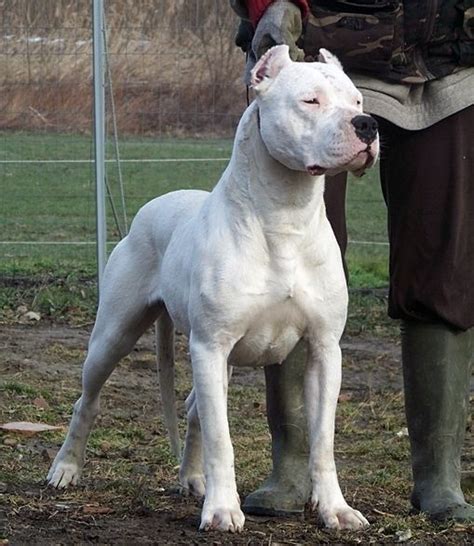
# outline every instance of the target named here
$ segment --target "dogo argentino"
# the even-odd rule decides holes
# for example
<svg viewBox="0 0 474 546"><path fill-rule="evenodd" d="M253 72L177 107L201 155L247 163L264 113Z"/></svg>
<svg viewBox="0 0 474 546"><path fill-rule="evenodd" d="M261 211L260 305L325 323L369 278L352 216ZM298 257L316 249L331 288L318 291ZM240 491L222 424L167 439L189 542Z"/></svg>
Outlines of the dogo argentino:
<svg viewBox="0 0 474 546"><path fill-rule="evenodd" d="M213 191L176 191L155 199L139 210L128 236L112 252L105 271L98 312L83 370L83 394L76 403L68 435L49 472L48 482L59 489L77 483L82 469L87 438L99 409L100 390L120 359L129 353L145 329L157 320L157 345L164 413L175 453L179 454L174 388L173 334L175 328L189 336L194 388L187 400L188 429L179 473L181 484L196 494L205 496L200 528L241 531L244 523L235 481L234 459L227 418L227 388L231 366L259 366L283 362L302 337L308 344L305 396L310 445L311 502L327 527L355 529L368 524L361 513L347 505L338 483L333 450L336 405L341 381L341 353L339 343L346 319L347 291L339 248L327 219L323 200L324 175L348 171L360 174L375 162L379 149L376 120L362 113L362 98L333 55L322 49L318 63L293 63L285 45L273 47L258 61L251 75L256 98L240 120L230 163Z"/></svg>

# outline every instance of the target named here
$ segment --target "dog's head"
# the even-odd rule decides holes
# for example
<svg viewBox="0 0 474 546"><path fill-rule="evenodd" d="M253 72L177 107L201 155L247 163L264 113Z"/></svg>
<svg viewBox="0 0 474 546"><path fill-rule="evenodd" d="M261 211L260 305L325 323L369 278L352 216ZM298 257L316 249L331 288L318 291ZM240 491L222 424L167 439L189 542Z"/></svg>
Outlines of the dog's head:
<svg viewBox="0 0 474 546"><path fill-rule="evenodd" d="M252 69L251 85L255 92L260 114L260 128L262 138L271 156L290 169L307 172L312 175L333 174L344 171L350 171L357 175L361 174L376 161L379 149L377 126L375 119L363 113L362 95L343 71L339 60L325 49L320 50L319 61L310 63L294 62L290 59L287 45L271 47Z"/></svg>

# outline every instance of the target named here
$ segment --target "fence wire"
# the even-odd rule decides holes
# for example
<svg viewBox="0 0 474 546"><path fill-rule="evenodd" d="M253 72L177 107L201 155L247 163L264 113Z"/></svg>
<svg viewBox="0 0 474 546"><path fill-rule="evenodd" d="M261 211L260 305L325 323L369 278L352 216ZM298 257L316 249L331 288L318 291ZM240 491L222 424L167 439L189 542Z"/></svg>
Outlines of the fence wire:
<svg viewBox="0 0 474 546"><path fill-rule="evenodd" d="M111 200L107 205L109 250L117 242L128 221L145 202L156 196L178 188L210 189L218 179L230 156L234 130L246 103L246 91L242 78L245 55L233 44L238 22L226 0L106 0L104 4L107 33L107 85L106 104L107 116L106 171ZM0 273L10 278L41 274L60 275L73 270L95 275L95 205L92 126L92 3L88 0L0 0L0 203ZM366 214L367 192L353 210L375 226L350 231L352 242L364 246L386 246L381 196L368 192L376 205ZM125 199L121 199L120 176L125 188ZM116 155L120 155L120 171L117 166ZM118 147L113 135L118 134Z"/></svg>
<svg viewBox="0 0 474 546"><path fill-rule="evenodd" d="M176 1L150 1L109 0L104 2L107 37L107 175L110 197L108 205L108 239L114 243L127 228L127 217L132 217L140 206L153 197L179 187L197 187L208 189L218 178L230 154L231 138L245 103L245 88L242 81L243 56L233 43L237 22L227 2L215 0ZM16 272L53 268L57 266L94 268L95 204L92 158L92 9L90 1L11 0L2 2L0 26L0 182L2 187L0 251L4 269ZM121 177L125 186L126 199L121 199Z"/></svg>

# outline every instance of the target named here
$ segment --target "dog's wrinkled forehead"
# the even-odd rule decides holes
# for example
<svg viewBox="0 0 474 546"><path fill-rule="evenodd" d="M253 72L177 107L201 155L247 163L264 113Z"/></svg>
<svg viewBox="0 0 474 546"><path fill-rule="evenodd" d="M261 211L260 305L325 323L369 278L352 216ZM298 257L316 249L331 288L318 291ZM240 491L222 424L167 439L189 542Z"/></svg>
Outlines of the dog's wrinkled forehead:
<svg viewBox="0 0 474 546"><path fill-rule="evenodd" d="M289 94L299 96L309 93L329 95L336 97L341 96L359 96L359 93L352 82L342 70L336 66L317 62L301 64L293 63L284 68L278 76L278 84L275 89L278 87L278 93L282 92L282 86Z"/></svg>
<svg viewBox="0 0 474 546"><path fill-rule="evenodd" d="M251 85L260 99L283 100L290 97L300 98L305 95L317 95L330 96L337 100L347 98L351 102L361 98L360 93L349 78L343 71L340 62L326 50L320 50L319 62L305 63L297 63L290 60L287 45L273 47L259 60L252 73Z"/></svg>

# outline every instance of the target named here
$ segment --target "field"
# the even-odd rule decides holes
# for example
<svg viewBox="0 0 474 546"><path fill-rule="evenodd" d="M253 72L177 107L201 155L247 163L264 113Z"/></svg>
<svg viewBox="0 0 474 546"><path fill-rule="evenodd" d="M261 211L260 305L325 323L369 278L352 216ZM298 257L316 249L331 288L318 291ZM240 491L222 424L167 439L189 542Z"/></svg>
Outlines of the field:
<svg viewBox="0 0 474 546"><path fill-rule="evenodd" d="M92 128L91 55L91 0L0 0L0 188L0 423L25 420L60 426L59 430L32 435L0 431L0 546L95 544L233 544L271 546L287 544L472 544L473 528L461 525L433 526L423 516L409 513L410 465L404 415L398 325L386 317L388 281L385 210L375 170L349 184L347 206L350 242L348 252L350 303L348 322L343 339L343 385L338 408L335 451L341 485L348 501L362 511L372 524L369 529L356 533L326 531L309 510L301 518L247 518L245 531L239 536L197 532L200 510L199 501L179 495L176 462L171 455L161 417L152 331L145 334L129 357L125 358L104 388L101 411L89 443L83 479L79 487L60 493L45 486L46 473L64 437L74 401L79 397L81 369L96 311L95 205ZM238 21L226 2L218 0L108 0L105 4L107 47L107 180L115 211L107 204L109 252L141 205L154 197L178 188L210 189L218 179L231 152L233 130L246 102L246 90L241 77L245 56L233 43ZM257 487L270 471L270 439L266 419L263 370L236 370L229 392L229 416L235 452L238 488L242 498ZM177 336L177 394L182 436L184 432L184 400L192 384L186 340ZM465 493L473 501L474 445L471 422L463 455ZM124 188L124 211L112 137L114 121L118 129Z"/></svg>
<svg viewBox="0 0 474 546"><path fill-rule="evenodd" d="M350 181L347 209L350 239L348 255L351 300L348 324L343 341L344 380L337 417L336 456L342 486L349 500L365 513L372 525L369 530L357 533L326 532L308 511L303 518L247 518L246 530L240 537L198 533L199 502L178 495L176 485L177 469L169 449L162 423L155 371L154 342L151 332L147 333L130 356L125 359L104 389L102 411L90 440L84 478L79 488L65 492L52 491L43 485L47 469L64 436L63 430L32 436L4 433L0 439L0 488L2 508L7 518L1 537L10 544L314 544L318 543L385 544L401 541L424 544L470 544L472 529L459 525L433 526L422 516L409 514L409 455L404 423L397 324L385 317L387 289L387 246L360 244L362 241L385 242L385 214L375 171L362 179ZM12 245L2 245L0 296L2 390L0 421L32 420L67 427L73 401L79 396L81 367L95 310L94 246ZM94 241L94 197L91 164L2 164L2 238L7 241ZM224 139L129 138L120 142L123 159L168 159L213 158L217 161L124 163L123 170L128 218L148 199L178 187L210 188L222 172L232 141ZM264 383L261 369L236 372L230 391L230 420L235 450L239 491L242 497L257 487L270 469L270 441L265 419ZM84 136L6 132L1 135L3 161L17 157L20 148L22 160L90 158L90 137ZM189 360L185 340L179 336L177 358L179 412L184 426L183 402L190 386ZM464 451L464 470L474 471L472 434ZM108 164L110 187L118 204L116 165ZM118 241L118 231L110 214L110 242ZM36 313L40 320L27 320L28 311ZM473 489L466 473L466 487Z"/></svg>
<svg viewBox="0 0 474 546"><path fill-rule="evenodd" d="M371 523L369 530L357 533L324 531L309 511L303 518L266 518L248 517L245 532L237 536L198 533L199 504L196 500L179 496L176 486L177 467L170 453L160 416L152 336L147 334L130 357L125 359L104 389L101 415L91 436L83 481L79 487L66 492L53 491L44 486L44 477L63 436L63 431L27 437L8 434L3 436L1 448L2 466L0 479L4 506L8 519L4 532L12 544L251 544L391 544L409 536L409 543L428 544L469 544L472 537L465 526L433 526L422 515L409 515L409 482L408 441L404 434L403 401L400 386L398 346L389 338L371 335L346 335L344 341L344 383L338 410L336 442L336 457L342 486L348 500L365 513ZM3 327L0 342L5 348L0 357L4 375L2 420L25 419L63 425L67 424L73 402L79 394L80 369L89 329L48 323L33 327L13 325ZM229 414L235 452L239 492L243 497L257 486L270 469L269 437L265 421L265 400L261 371L237 372L230 389ZM184 340L178 339L178 395L181 419L183 423L183 400L191 384ZM466 467L473 469L472 438L466 448Z"/></svg>
<svg viewBox="0 0 474 546"><path fill-rule="evenodd" d="M0 132L0 162L18 159L20 150L22 163L0 163L0 176L3 183L0 225L3 241L12 243L0 245L3 258L0 264L0 309L4 314L25 305L31 310L56 319L68 315L71 307L75 309L76 320L81 321L84 314L91 320L94 308L90 303L94 296L95 254L95 200L92 163L54 163L55 160L89 160L91 156L91 140L88 136ZM177 188L211 189L218 179L231 152L231 139L127 138L120 142L121 159L138 161L122 163L127 219L132 218L140 206L154 197ZM382 244L386 241L385 212L376 174L372 172L350 184L347 209L350 239L357 242L349 245L348 260L351 273L351 286L376 288L387 285L387 247ZM118 226L108 206L109 250L119 239L119 229L124 230L123 214L118 188L116 163L112 161L108 166L108 182L117 211ZM358 241L383 243L378 245L359 244ZM163 162L138 162L149 158ZM34 163L46 159L53 163ZM79 245L61 244L71 241Z"/></svg>

